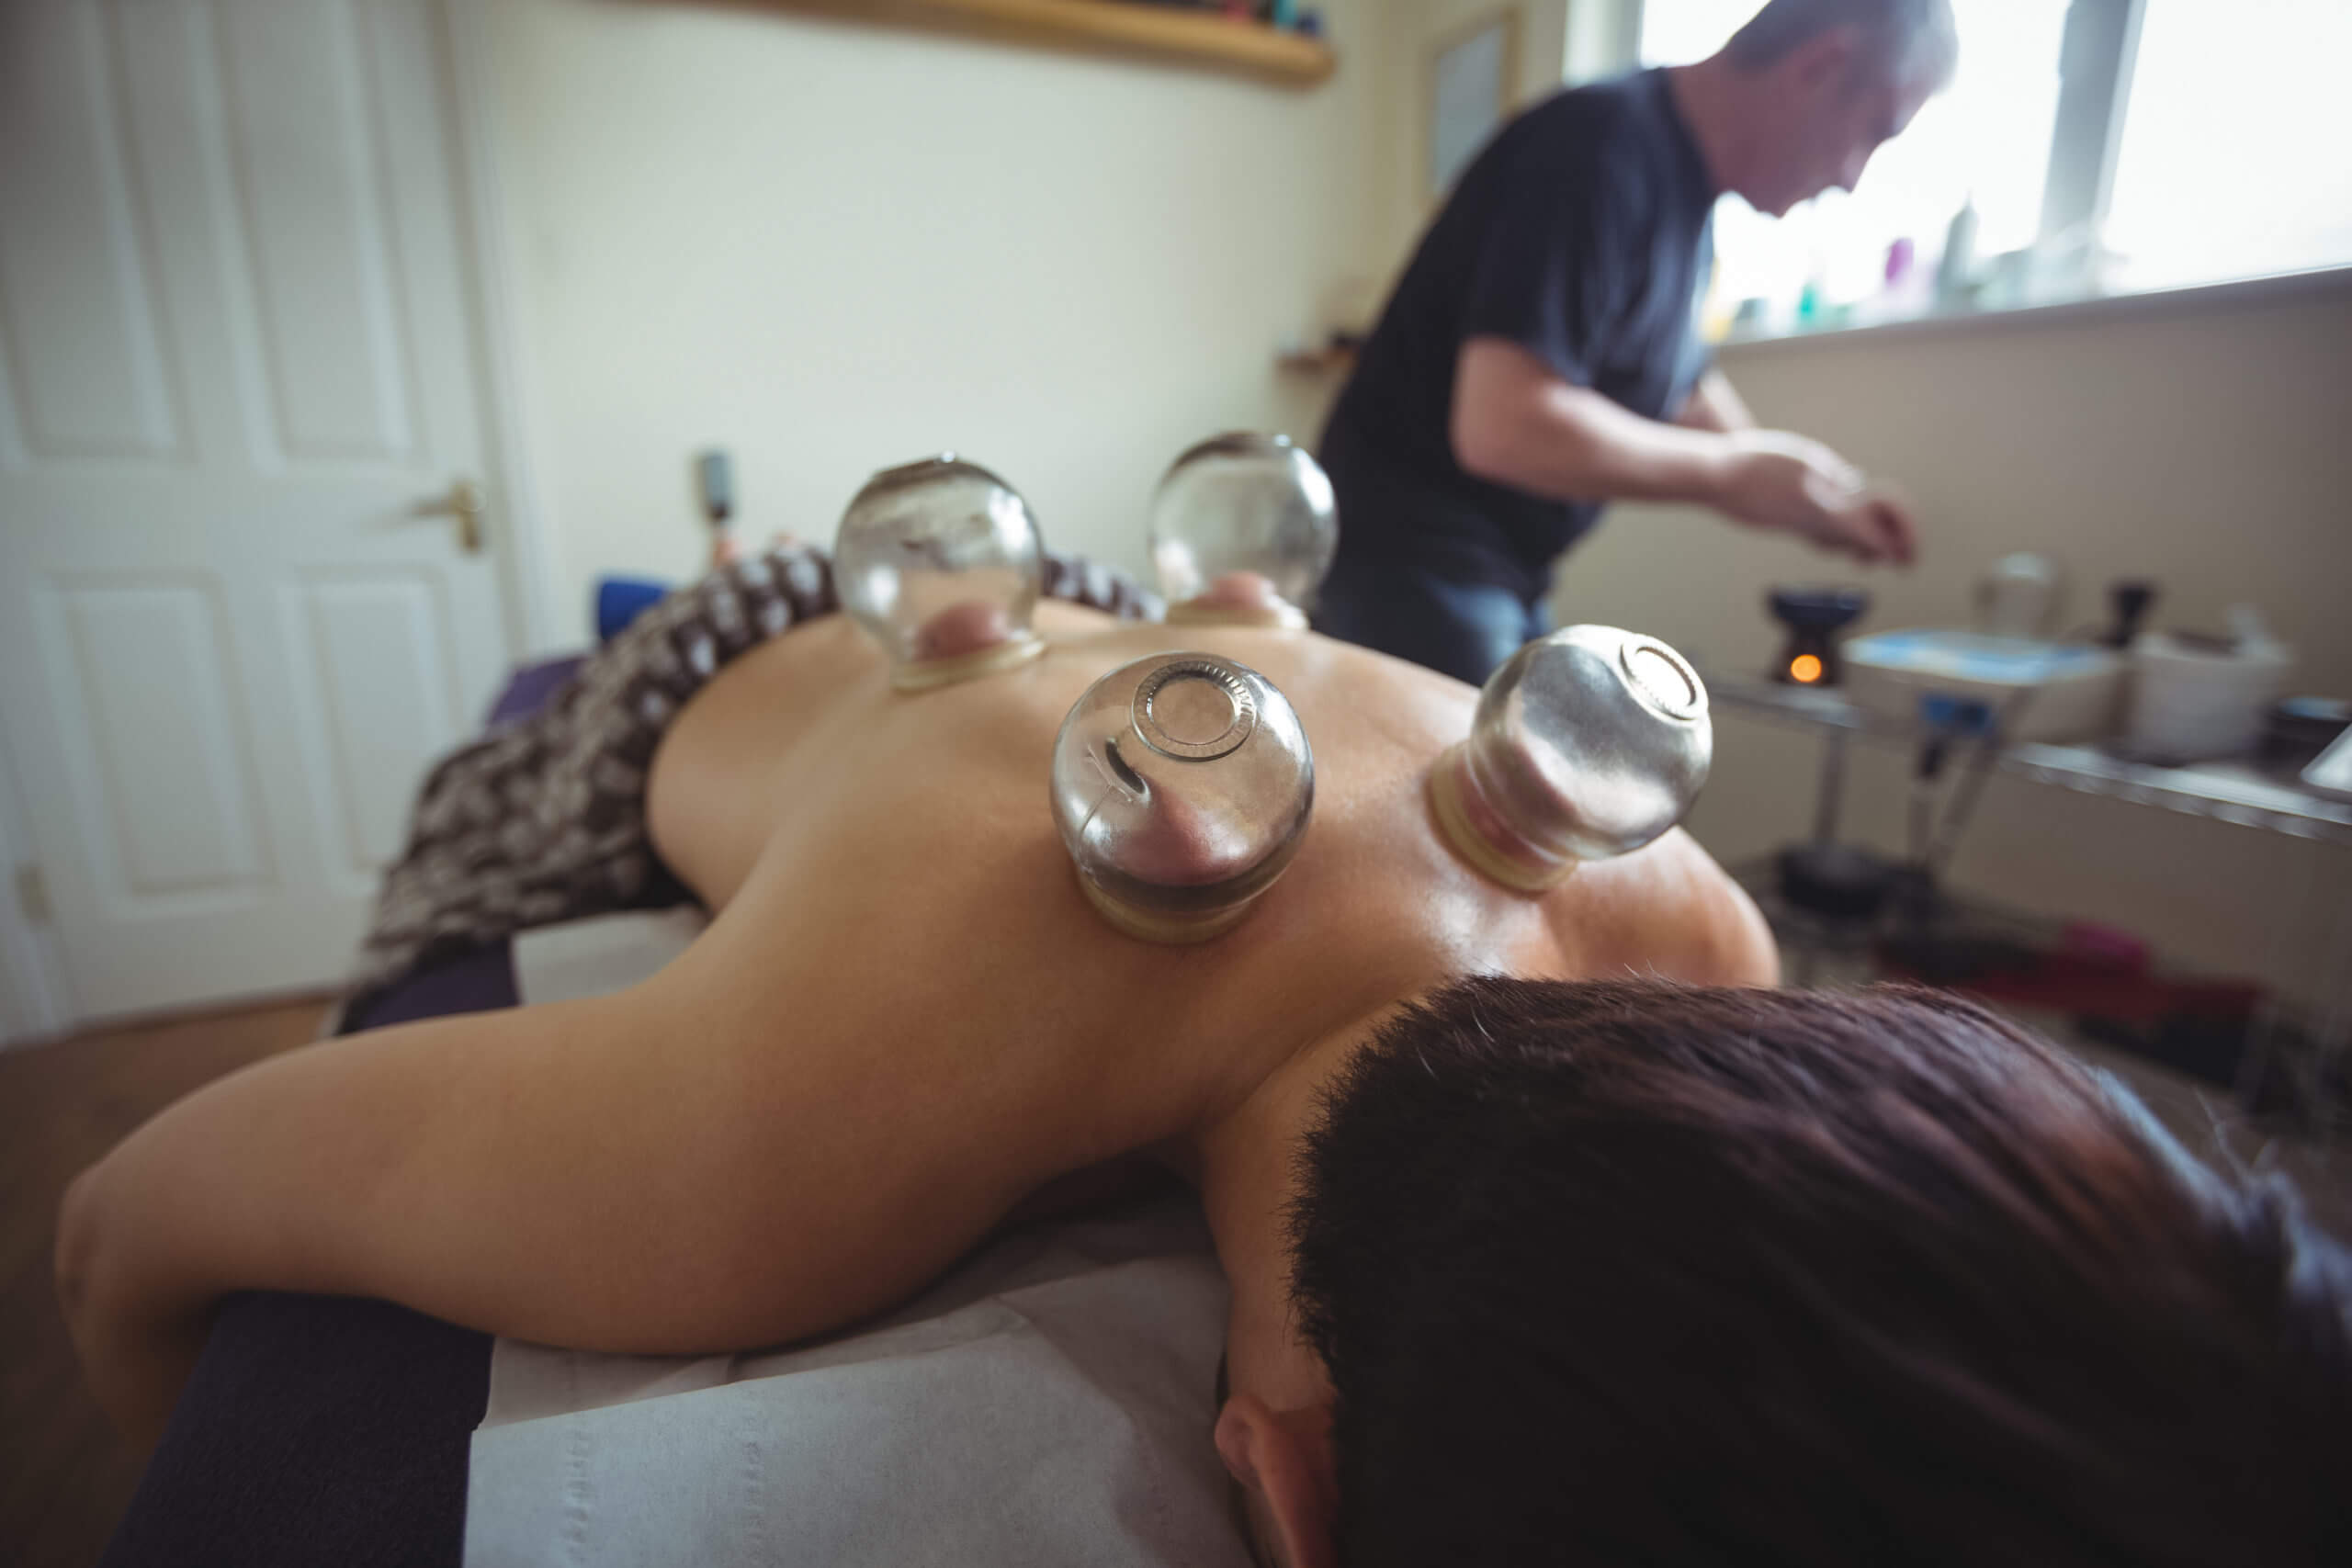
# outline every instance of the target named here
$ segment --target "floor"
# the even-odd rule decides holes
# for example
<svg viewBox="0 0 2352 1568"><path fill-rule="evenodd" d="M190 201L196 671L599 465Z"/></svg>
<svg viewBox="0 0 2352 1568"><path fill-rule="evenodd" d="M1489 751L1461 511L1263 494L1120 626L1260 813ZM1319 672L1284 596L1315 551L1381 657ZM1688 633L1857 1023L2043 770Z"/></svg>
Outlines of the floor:
<svg viewBox="0 0 2352 1568"><path fill-rule="evenodd" d="M53 1294L51 1262L57 1202L71 1179L155 1111L215 1077L314 1038L325 1012L324 1002L305 1000L93 1032L45 1047L0 1052L0 1561L16 1568L86 1568L96 1562L138 1480L139 1461L124 1450L82 1385Z"/></svg>

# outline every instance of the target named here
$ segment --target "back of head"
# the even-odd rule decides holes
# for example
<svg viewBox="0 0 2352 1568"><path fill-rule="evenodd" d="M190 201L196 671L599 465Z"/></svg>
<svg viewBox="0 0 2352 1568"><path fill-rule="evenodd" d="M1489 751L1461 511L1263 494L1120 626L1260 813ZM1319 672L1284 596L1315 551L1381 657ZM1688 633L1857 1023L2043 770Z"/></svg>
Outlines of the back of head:
<svg viewBox="0 0 2352 1568"><path fill-rule="evenodd" d="M1725 50L1733 63L1747 71L1769 67L1826 30L1853 28L1870 43L1869 56L1900 80L1921 76L1939 84L1950 78L1957 60L1957 33L1949 0L1771 0L1734 36Z"/></svg>
<svg viewBox="0 0 2352 1568"><path fill-rule="evenodd" d="M2224 1183L2186 1157L2123 1090L1974 1006L1929 992L1792 993L1482 979L1453 986L1386 1024L1332 1089L1294 1221L1298 1308L1334 1382L1340 1561L1349 1563L2308 1563L2352 1562L2352 1268L2278 1182Z"/></svg>

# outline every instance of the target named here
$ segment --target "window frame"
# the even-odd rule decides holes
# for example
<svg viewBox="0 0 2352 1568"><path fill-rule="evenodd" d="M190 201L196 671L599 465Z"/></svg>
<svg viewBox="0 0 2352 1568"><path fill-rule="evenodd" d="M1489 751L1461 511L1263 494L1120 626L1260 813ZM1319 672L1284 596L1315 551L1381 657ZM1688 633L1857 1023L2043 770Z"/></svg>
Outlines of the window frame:
<svg viewBox="0 0 2352 1568"><path fill-rule="evenodd" d="M2061 85L2037 241L2048 243L2086 225L2094 234L2104 230L2120 156L2146 0L2071 0L2064 25L2059 66Z"/></svg>
<svg viewBox="0 0 2352 1568"><path fill-rule="evenodd" d="M2060 88L2035 243L2047 244L2077 231L2104 232L2120 154L2147 0L2071 0L2064 27L2059 69ZM1973 323L2028 319L2053 322L2151 310L2156 313L2352 289L2352 263L2147 289L2083 290L2073 298L2026 304L1935 311L1910 320L1735 333L1724 345L1838 338L1860 333L1938 333ZM1598 34L1622 45L1621 71L1639 62L1645 0L1568 0L1574 9L1599 14ZM1569 82L1608 73L1588 55L1585 72L1569 71Z"/></svg>

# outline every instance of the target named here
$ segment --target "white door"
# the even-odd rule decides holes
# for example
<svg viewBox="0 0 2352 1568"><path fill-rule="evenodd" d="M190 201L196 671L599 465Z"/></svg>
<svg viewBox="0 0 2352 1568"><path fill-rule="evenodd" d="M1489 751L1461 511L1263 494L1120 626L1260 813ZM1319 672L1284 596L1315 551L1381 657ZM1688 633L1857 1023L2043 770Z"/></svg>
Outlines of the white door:
<svg viewBox="0 0 2352 1568"><path fill-rule="evenodd" d="M511 647L492 553L468 547L457 519L418 513L461 479L497 497L484 435L478 323L458 178L445 17L428 0L0 0L0 741L17 776L67 980L83 1017L317 985L344 974L423 766L477 720Z"/></svg>

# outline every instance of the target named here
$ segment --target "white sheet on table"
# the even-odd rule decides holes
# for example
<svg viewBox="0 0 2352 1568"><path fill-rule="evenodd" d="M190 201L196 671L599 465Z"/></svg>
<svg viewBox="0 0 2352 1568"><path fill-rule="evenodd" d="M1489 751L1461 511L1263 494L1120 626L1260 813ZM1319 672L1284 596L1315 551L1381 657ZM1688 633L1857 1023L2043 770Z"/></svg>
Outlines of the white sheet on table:
<svg viewBox="0 0 2352 1568"><path fill-rule="evenodd" d="M1159 1200L1109 1217L1025 1229L997 1240L917 1299L862 1332L774 1352L695 1359L596 1356L499 1339L492 1353L489 1410L471 1444L465 1561L474 1568L559 1563L573 1568L639 1563L751 1564L1247 1564L1249 1557L1210 1439L1227 1292L1197 1209L1189 1200ZM526 1002L594 993L642 979L682 947L675 919L632 959L612 949L626 923L662 917L605 916L537 971L571 978L534 982L517 943L518 981ZM579 989L591 969L612 983Z"/></svg>
<svg viewBox="0 0 2352 1568"><path fill-rule="evenodd" d="M698 906L684 904L663 909L620 911L525 931L512 939L511 951L518 998L525 1005L608 995L647 980L689 946L709 922Z"/></svg>

